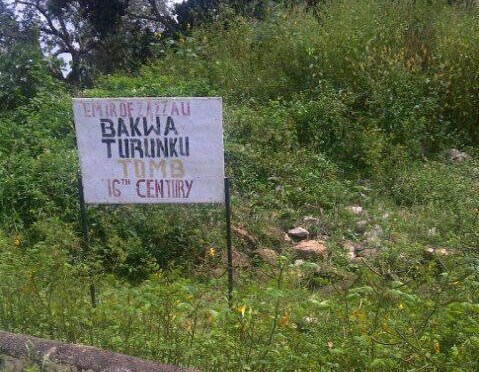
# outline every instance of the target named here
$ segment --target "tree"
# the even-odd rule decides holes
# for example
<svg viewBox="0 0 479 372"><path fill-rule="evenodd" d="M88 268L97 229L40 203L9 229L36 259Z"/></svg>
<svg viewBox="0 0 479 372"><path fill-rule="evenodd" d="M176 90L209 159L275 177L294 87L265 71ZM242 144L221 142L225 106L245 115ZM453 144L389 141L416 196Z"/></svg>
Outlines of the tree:
<svg viewBox="0 0 479 372"><path fill-rule="evenodd" d="M51 58L56 59L64 55L69 55L69 72L65 79L75 85L89 85L97 72L104 73L110 73L119 68L128 68L142 63L148 58L150 51L150 44L154 42L156 32L166 32L171 35L176 31L176 25L173 16L164 2L156 0L109 0L108 2L99 0L14 0L14 4L19 12L23 13L23 19L38 25L42 47L46 55Z"/></svg>
<svg viewBox="0 0 479 372"><path fill-rule="evenodd" d="M177 23L171 8L167 5L167 1L161 0L130 0L127 11L127 15L133 19L143 21L149 30L155 32L161 31L171 37L177 30Z"/></svg>
<svg viewBox="0 0 479 372"><path fill-rule="evenodd" d="M68 54L71 59L71 69L66 79L73 83L79 83L83 77L86 67L84 63L85 55L89 52L94 40L92 38L90 25L85 22L82 16L83 12L79 1L53 0L15 0L15 5L18 11L24 15L21 19L38 25L42 46L46 54L51 57L55 58L63 54Z"/></svg>
<svg viewBox="0 0 479 372"><path fill-rule="evenodd" d="M175 4L175 13L177 17L178 27L182 32L187 32L189 29L201 24L211 22L217 17L221 5L219 0L189 0L181 3Z"/></svg>
<svg viewBox="0 0 479 372"><path fill-rule="evenodd" d="M38 41L38 34L31 24L18 22L14 14L2 0L0 0L0 111L14 108L22 104L35 95L37 90L40 86L48 84L51 80L46 64L43 60Z"/></svg>
<svg viewBox="0 0 479 372"><path fill-rule="evenodd" d="M280 4L286 3L288 0L271 0L267 1L251 0L188 0L175 4L174 10L178 23L177 29L184 33L198 25L212 22L217 19L222 9L227 8L231 10L236 14L252 18L259 19L264 18L267 9L269 5Z"/></svg>

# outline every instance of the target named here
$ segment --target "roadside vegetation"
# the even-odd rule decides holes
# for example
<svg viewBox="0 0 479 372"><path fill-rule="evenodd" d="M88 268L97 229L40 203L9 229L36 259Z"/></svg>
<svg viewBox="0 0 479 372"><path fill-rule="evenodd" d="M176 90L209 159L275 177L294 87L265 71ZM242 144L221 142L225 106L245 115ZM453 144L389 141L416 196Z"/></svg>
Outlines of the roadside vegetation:
<svg viewBox="0 0 479 372"><path fill-rule="evenodd" d="M100 347L158 361L208 370L415 370L478 371L479 360L479 6L462 2L358 0L322 2L312 9L274 4L266 7L260 20L225 7L216 19L202 23L183 36L158 45L157 57L133 73L120 72L99 77L91 88L79 92L50 77L46 64L31 52L20 74L4 55L0 55L0 163L0 329ZM97 206L87 209L92 243L87 251L81 240L77 186L78 161L71 108L72 96L96 97L157 96L223 96L226 171L233 184L233 211L236 282L233 311L228 309L226 295L224 212L222 206ZM301 226L309 232L306 241L317 241L322 251L304 256L295 247L299 239L286 237L288 230ZM92 308L89 297L90 282L98 288L99 306Z"/></svg>

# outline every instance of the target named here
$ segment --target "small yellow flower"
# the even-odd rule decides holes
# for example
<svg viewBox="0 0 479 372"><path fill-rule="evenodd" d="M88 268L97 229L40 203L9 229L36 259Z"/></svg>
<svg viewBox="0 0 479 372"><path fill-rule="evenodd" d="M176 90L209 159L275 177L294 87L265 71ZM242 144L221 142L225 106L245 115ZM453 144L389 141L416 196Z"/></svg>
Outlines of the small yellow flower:
<svg viewBox="0 0 479 372"><path fill-rule="evenodd" d="M439 353L440 351L440 345L438 340L434 339L433 342L433 348L436 353Z"/></svg>
<svg viewBox="0 0 479 372"><path fill-rule="evenodd" d="M216 251L215 248L211 247L212 248L209 248L207 253L210 257L214 257L216 255Z"/></svg>
<svg viewBox="0 0 479 372"><path fill-rule="evenodd" d="M160 271L158 271L154 273L154 277L157 279L161 279L162 277L162 272Z"/></svg>
<svg viewBox="0 0 479 372"><path fill-rule="evenodd" d="M241 314L242 317L244 317L245 313L247 308L246 305L241 305L243 306L238 306L236 309L237 312Z"/></svg>
<svg viewBox="0 0 479 372"><path fill-rule="evenodd" d="M402 310L403 308L404 310L404 305L401 303L399 303L398 308Z"/></svg>
<svg viewBox="0 0 479 372"><path fill-rule="evenodd" d="M214 323L218 315L218 313L217 312L213 310L209 310L207 313L207 320L210 324Z"/></svg>
<svg viewBox="0 0 479 372"><path fill-rule="evenodd" d="M284 326L283 327L288 325L289 321L289 316L286 312L281 318L278 323L279 323L280 326Z"/></svg>
<svg viewBox="0 0 479 372"><path fill-rule="evenodd" d="M19 235L17 235L14 240L14 244L16 247L20 247L22 243L21 238Z"/></svg>

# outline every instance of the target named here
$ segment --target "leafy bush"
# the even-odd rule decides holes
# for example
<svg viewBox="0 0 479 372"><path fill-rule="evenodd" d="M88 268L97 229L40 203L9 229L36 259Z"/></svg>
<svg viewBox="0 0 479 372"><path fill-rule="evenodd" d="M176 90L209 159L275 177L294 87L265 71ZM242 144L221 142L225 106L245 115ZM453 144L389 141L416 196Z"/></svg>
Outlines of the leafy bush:
<svg viewBox="0 0 479 372"><path fill-rule="evenodd" d="M360 0L324 2L313 12L298 8L266 7L260 21L226 13L164 49L162 58L146 66L135 76L117 75L101 77L96 87L81 94L93 97L147 96L223 96L226 170L233 183L233 222L242 229L234 244L238 255L253 256L253 248L271 248L286 255L283 231L297 224L308 225L312 239L327 239L328 254L317 262L301 265L282 255L275 266L246 259L248 270L236 270L235 309L227 310L225 295L223 213L222 206L97 206L88 209L91 245L85 252L79 228L76 180L78 167L69 94L61 85L48 81L20 94L22 104L0 112L0 328L96 345L165 362L214 370L393 370L401 369L477 370L478 210L477 121L478 51L477 8L439 1L400 1ZM444 161L443 151L452 146L466 150L473 159L458 163ZM370 258L350 261L343 247L347 243L373 252ZM99 287L99 306L93 310L88 303L88 286L93 281ZM364 209L358 216L345 207L360 204ZM382 232L378 240L370 239L373 230Z"/></svg>
<svg viewBox="0 0 479 372"><path fill-rule="evenodd" d="M69 264L64 254L62 238L26 250L2 237L0 248L1 283L0 327L73 342L89 343L113 350L184 366L192 365L207 370L238 370L380 369L418 368L425 365L448 369L476 370L478 366L476 356L478 351L477 292L479 285L476 275L467 268L437 275L438 268L432 261L428 266L418 261L401 271L385 265L360 271L354 287L339 290L336 295L313 293L303 288L298 278L298 268L283 257L279 266L272 270L275 280L259 283L243 278L233 311L227 310L223 280L203 284L179 277L172 272L157 272L140 286L132 286L106 277L97 282L102 300L94 310L89 304L87 295L89 279L82 267ZM451 267L459 261L447 260L446 265ZM411 272L419 274L411 281ZM396 279L392 281L387 275L394 275Z"/></svg>

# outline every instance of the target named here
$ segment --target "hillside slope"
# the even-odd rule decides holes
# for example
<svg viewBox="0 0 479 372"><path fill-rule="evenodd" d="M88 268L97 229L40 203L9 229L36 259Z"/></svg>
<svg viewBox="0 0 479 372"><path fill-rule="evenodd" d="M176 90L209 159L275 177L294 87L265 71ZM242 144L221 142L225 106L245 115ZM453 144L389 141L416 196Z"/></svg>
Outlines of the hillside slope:
<svg viewBox="0 0 479 372"><path fill-rule="evenodd" d="M92 249L83 255L78 223L77 164L71 109L71 93L60 85L47 80L28 103L0 114L0 328L45 337L91 344L164 362L213 370L393 370L402 369L477 370L479 346L478 299L479 193L479 46L478 9L449 5L445 2L360 0L323 5L316 17L305 11L273 8L261 22L226 14L163 51L164 57L143 67L139 74L106 76L82 96L95 97L149 96L221 96L224 100L225 153L227 172L232 181L237 271L234 312L228 311L225 298L223 209L216 206L129 206L89 208ZM298 254L284 233L300 225L326 251L314 257ZM93 280L99 288L100 305L93 310L88 303L88 285Z"/></svg>

